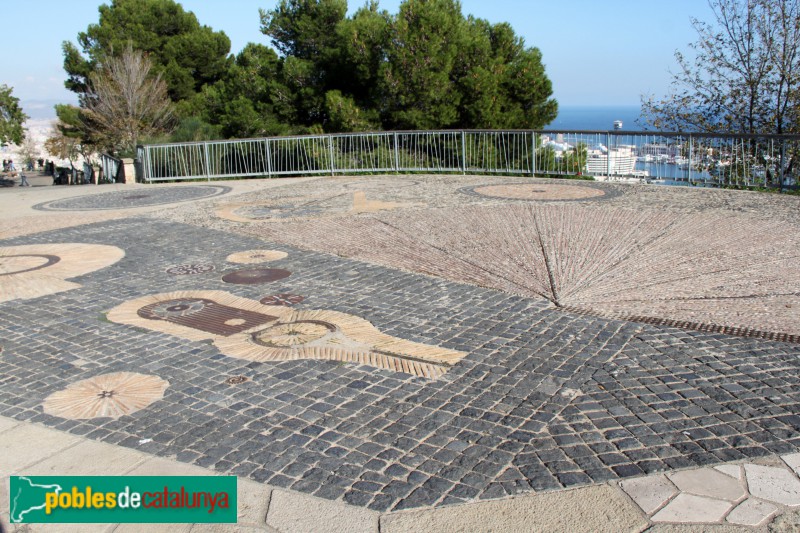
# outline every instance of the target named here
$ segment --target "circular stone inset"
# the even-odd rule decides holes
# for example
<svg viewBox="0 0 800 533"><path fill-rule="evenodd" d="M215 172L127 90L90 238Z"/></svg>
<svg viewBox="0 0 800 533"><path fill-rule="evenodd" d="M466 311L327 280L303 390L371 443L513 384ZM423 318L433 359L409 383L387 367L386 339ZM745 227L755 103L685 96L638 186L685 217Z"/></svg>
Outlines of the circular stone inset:
<svg viewBox="0 0 800 533"><path fill-rule="evenodd" d="M173 300L162 302L151 310L152 314L161 318L170 318L187 316L192 315L201 311L207 306L203 300L195 299L189 300Z"/></svg>
<svg viewBox="0 0 800 533"><path fill-rule="evenodd" d="M18 255L0 256L0 276L16 274L42 269L59 262L60 258L54 255L40 254Z"/></svg>
<svg viewBox="0 0 800 533"><path fill-rule="evenodd" d="M117 418L140 410L162 398L170 382L155 376L129 372L119 372L97 376L71 384L65 389L52 394L45 399L43 406L45 414L73 420L103 417Z"/></svg>
<svg viewBox="0 0 800 533"><path fill-rule="evenodd" d="M147 193L113 192L86 195L38 204L32 207L37 210L52 211L75 211L121 209L143 207L183 202L218 196L230 192L231 187L202 185L198 186L180 186L166 187L158 185L151 185Z"/></svg>
<svg viewBox="0 0 800 533"><path fill-rule="evenodd" d="M189 275L200 274L210 272L215 270L214 266L210 264L183 264L181 265L176 265L168 268L165 272L171 275Z"/></svg>
<svg viewBox="0 0 800 533"><path fill-rule="evenodd" d="M284 294L278 294L264 297L259 302L264 305L283 306L293 306L304 301L304 296L286 293Z"/></svg>
<svg viewBox="0 0 800 533"><path fill-rule="evenodd" d="M259 344L274 347L292 347L302 345L319 339L336 329L333 325L321 322L307 321L292 322L294 323L281 324L270 327L253 334L253 339Z"/></svg>
<svg viewBox="0 0 800 533"><path fill-rule="evenodd" d="M248 250L229 255L226 259L227 262L246 264L253 264L269 262L279 260L288 257L288 253L276 250Z"/></svg>
<svg viewBox="0 0 800 533"><path fill-rule="evenodd" d="M546 201L569 200L577 200L602 197L606 195L605 191L595 187L555 184L525 183L527 184L512 184L490 185L475 187L471 190L478 195L493 198L520 200L537 200Z"/></svg>
<svg viewBox="0 0 800 533"><path fill-rule="evenodd" d="M234 284L257 284L270 282L279 280L290 276L292 272L282 269L243 269L225 274L222 278L223 282Z"/></svg>

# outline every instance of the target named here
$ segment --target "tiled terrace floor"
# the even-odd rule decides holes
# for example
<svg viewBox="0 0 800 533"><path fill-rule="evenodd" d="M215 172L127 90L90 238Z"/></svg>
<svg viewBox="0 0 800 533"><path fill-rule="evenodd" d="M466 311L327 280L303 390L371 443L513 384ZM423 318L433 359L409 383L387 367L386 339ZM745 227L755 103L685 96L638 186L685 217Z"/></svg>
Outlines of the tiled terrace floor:
<svg viewBox="0 0 800 533"><path fill-rule="evenodd" d="M37 259L0 258L0 284L52 286L52 292L0 302L0 415L250 478L258 482L381 511L454 504L793 453L800 451L800 344L793 342L800 333L800 199L763 194L564 182L527 181L523 178L389 176L376 178L325 178L235 196L231 194L113 220L26 234L0 241L0 257L10 247L79 243L124 251L115 263L69 278L68 288ZM321 310L362 319L392 338L466 354L435 380L342 358L253 361L227 356L217 343L233 334L220 325L211 336L191 333L213 326L191 323L169 331L116 322L108 311L142 297L178 291L223 291L238 301L254 301L249 311L270 315L257 301L277 294L303 297L279 300L297 311ZM117 371L151 375L169 383L161 398L119 418L65 419L42 411L48 396L82 380ZM289 275L273 281L229 283L222 276L250 267L288 270ZM121 192L71 200L81 209L120 208ZM281 250L266 264L245 265L227 260L231 254L251 250ZM498 187L483 196L481 184L523 184L529 189ZM236 329L240 315L225 315L225 326ZM664 324L688 323L686 329L644 322L660 318ZM267 321L237 334L263 330ZM348 350L367 350L363 344L347 344Z"/></svg>

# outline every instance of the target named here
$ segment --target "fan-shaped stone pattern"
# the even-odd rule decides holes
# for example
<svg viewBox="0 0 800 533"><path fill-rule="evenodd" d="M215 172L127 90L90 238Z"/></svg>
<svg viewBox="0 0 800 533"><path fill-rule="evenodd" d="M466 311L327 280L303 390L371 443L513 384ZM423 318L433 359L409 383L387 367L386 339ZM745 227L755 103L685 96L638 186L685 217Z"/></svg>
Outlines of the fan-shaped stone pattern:
<svg viewBox="0 0 800 533"><path fill-rule="evenodd" d="M288 253L277 250L249 250L230 254L226 259L226 261L234 263L245 264L255 264L280 260L288 257Z"/></svg>
<svg viewBox="0 0 800 533"><path fill-rule="evenodd" d="M67 388L52 394L44 401L43 408L46 414L74 420L102 417L118 418L138 411L162 398L170 383L156 376L129 372L118 372L93 377L71 384Z"/></svg>
<svg viewBox="0 0 800 533"><path fill-rule="evenodd" d="M659 210L634 210L572 204L514 204L501 207L485 206L376 214L371 217L328 219L282 226L280 233L269 233L266 237L325 251L520 294L547 298L558 305L612 317L658 317L678 322L697 322L795 335L800 334L800 251L800 228L784 222L776 223L712 213L685 214Z"/></svg>

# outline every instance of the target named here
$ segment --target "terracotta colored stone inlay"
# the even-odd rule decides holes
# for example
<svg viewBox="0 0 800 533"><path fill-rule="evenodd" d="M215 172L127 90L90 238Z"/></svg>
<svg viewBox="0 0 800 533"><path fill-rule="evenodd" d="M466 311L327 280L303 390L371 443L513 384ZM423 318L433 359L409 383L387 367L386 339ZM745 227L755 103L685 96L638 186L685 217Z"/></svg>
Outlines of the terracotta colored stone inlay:
<svg viewBox="0 0 800 533"><path fill-rule="evenodd" d="M52 265L60 261L59 256L38 254L32 254L28 255L21 255L0 257L0 276L23 273L41 269Z"/></svg>
<svg viewBox="0 0 800 533"><path fill-rule="evenodd" d="M289 255L285 252L276 250L246 250L248 251L239 252L229 255L226 259L227 262L246 264L253 264L262 263L284 259Z"/></svg>
<svg viewBox="0 0 800 533"><path fill-rule="evenodd" d="M492 185L474 188L474 192L480 195L497 198L527 200L571 200L600 197L605 195L604 191L591 187L554 184L509 184L507 185Z"/></svg>
<svg viewBox="0 0 800 533"><path fill-rule="evenodd" d="M190 340L201 341L212 340L222 353L231 357L260 362L306 359L318 359L357 363L435 379L464 357L466 353L404 340L384 334L367 321L356 316L333 311L317 310L294 310L284 305L267 305L220 291L180 291L171 293L151 295L127 302L109 311L108 320L175 335ZM227 310L207 320L202 317L210 308ZM259 317L251 322L238 322L248 317ZM237 328L236 332L230 333L231 328Z"/></svg>
<svg viewBox="0 0 800 533"><path fill-rule="evenodd" d="M282 269L245 269L225 274L222 278L223 282L234 284L257 284L270 282L286 278L292 275L290 271Z"/></svg>
<svg viewBox="0 0 800 533"><path fill-rule="evenodd" d="M93 377L71 384L65 389L52 394L43 403L44 412L50 415L70 419L85 419L101 417L117 418L140 410L162 398L170 382L156 376L127 372L118 372Z"/></svg>
<svg viewBox="0 0 800 533"><path fill-rule="evenodd" d="M42 244L5 247L0 248L0 302L38 297L77 288L81 286L65 280L104 268L117 262L125 255L123 250L113 246L77 243L61 243L59 244Z"/></svg>

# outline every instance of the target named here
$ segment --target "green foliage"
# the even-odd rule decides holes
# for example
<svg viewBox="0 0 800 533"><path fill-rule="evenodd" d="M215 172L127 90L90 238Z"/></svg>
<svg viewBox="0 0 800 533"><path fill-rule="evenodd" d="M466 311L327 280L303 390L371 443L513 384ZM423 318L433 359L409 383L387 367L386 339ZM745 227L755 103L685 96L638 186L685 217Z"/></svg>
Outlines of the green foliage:
<svg viewBox="0 0 800 533"><path fill-rule="evenodd" d="M136 49L147 53L154 66L154 75L161 74L167 83L170 97L175 102L190 98L206 84L216 82L227 71L230 40L223 32L215 32L209 27L200 25L193 13L184 11L180 4L172 0L113 0L111 5L100 5L99 10L99 23L89 25L87 31L77 34L80 48L69 42L64 42L64 68L68 74L67 88L81 95L86 94L90 86L90 74L96 70L102 57L122 52L129 43Z"/></svg>
<svg viewBox="0 0 800 533"><path fill-rule="evenodd" d="M458 0L403 0L396 15L381 9L377 0L371 0L348 18L346 0L281 0L270 10L260 10L261 30L275 48L251 42L237 56L228 56L229 41L225 34L201 25L191 12L187 12L174 0L114 0L99 8L100 21L79 34L77 44L66 42L63 47L67 87L81 95L84 107L92 92L91 78L106 55L120 51L128 44L150 55L154 73L166 81L176 115L183 120L170 139L179 140L213 136L234 137L392 129L489 128L540 128L555 119L557 108L539 49L527 47L509 24L495 24L463 15Z"/></svg>
<svg viewBox="0 0 800 533"><path fill-rule="evenodd" d="M23 123L27 120L28 116L23 113L22 109L19 105L19 99L12 95L13 89L4 84L0 86L0 145L5 145L8 143L21 144L25 136L23 128Z"/></svg>

